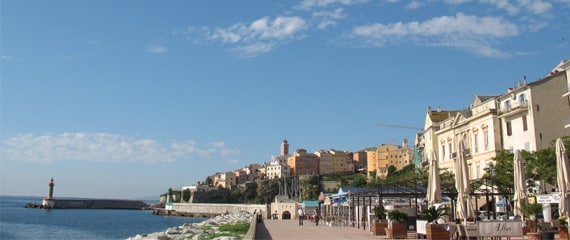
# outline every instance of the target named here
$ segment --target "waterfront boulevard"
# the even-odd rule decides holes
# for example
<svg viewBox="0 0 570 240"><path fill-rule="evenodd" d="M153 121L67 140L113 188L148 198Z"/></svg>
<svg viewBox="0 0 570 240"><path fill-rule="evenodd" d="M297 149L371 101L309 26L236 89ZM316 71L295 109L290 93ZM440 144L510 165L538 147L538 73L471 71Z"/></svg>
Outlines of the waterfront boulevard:
<svg viewBox="0 0 570 240"><path fill-rule="evenodd" d="M350 226L329 226L321 224L317 227L314 222L308 221L304 221L304 226L299 226L297 220L274 220L264 219L262 222L257 224L256 237L257 240L262 240L301 239L324 239L328 240L341 239L350 239L354 240L359 239L388 239L385 235L377 236L370 233L369 229L358 228ZM408 231L407 235L408 239L416 239L416 235L415 231ZM511 237L510 240L522 239L526 239L526 237ZM554 238L558 240L558 235ZM506 237L502 239L507 239Z"/></svg>

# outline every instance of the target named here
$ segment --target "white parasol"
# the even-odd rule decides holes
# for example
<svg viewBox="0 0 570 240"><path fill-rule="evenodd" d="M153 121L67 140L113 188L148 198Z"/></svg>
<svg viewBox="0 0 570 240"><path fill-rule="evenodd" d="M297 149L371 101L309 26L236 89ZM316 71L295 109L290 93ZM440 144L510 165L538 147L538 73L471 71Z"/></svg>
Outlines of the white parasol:
<svg viewBox="0 0 570 240"><path fill-rule="evenodd" d="M436 203L441 203L442 201L440 181L439 166L437 158L435 151L432 151L432 158L430 162L427 193L426 199L428 203L428 206L433 206L435 202Z"/></svg>
<svg viewBox="0 0 570 240"><path fill-rule="evenodd" d="M462 219L465 221L470 218L473 218L473 214L472 207L469 196L470 189L469 174L466 160L465 155L465 148L462 141L458 145L459 151L458 156L455 160L455 172L456 186L458 194L456 211L458 219Z"/></svg>
<svg viewBox="0 0 570 240"><path fill-rule="evenodd" d="M523 216L522 207L527 199L526 193L525 188L526 190L526 183L524 171L524 160L520 151L521 150L515 150L514 154L513 163L514 169L513 167L514 183L514 215Z"/></svg>
<svg viewBox="0 0 570 240"><path fill-rule="evenodd" d="M556 143L556 149L557 171L557 180L558 186L560 193L559 212L560 216L570 216L570 168L564 144L561 138L557 138Z"/></svg>

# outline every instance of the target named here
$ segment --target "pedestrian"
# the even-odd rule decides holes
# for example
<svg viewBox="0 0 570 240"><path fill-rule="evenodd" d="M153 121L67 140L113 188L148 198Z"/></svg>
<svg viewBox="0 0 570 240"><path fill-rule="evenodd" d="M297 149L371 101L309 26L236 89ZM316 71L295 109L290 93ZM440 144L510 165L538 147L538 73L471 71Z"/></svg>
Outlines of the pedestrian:
<svg viewBox="0 0 570 240"><path fill-rule="evenodd" d="M304 213L301 207L300 209L299 207L298 212L299 222L299 226L302 226L303 224Z"/></svg>

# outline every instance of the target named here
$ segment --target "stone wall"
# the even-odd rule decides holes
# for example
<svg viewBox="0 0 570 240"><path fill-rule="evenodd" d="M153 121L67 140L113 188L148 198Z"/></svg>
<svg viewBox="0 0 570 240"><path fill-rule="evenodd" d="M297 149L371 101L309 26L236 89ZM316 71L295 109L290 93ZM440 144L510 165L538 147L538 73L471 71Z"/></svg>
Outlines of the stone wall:
<svg viewBox="0 0 570 240"><path fill-rule="evenodd" d="M197 215L204 215L209 216L223 214L227 212L232 212L244 211L252 213L258 213L261 211L262 218L268 218L268 209L267 205L259 204L217 204L195 203L173 203L173 210L179 213L187 213Z"/></svg>
<svg viewBox="0 0 570 240"><path fill-rule="evenodd" d="M54 208L71 209L145 209L148 205L142 201L132 200L116 200L94 199L56 199L55 201Z"/></svg>

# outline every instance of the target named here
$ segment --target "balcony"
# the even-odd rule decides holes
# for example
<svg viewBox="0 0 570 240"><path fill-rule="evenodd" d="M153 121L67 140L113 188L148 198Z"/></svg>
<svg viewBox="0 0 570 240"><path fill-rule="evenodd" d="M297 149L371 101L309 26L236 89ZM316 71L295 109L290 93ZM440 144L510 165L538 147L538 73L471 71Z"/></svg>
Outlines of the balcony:
<svg viewBox="0 0 570 240"><path fill-rule="evenodd" d="M503 118L506 117L514 115L518 113L520 113L528 111L528 108L529 106L527 101L522 102L518 101L517 102L513 102L510 106L502 107L500 108L499 113L499 117Z"/></svg>

